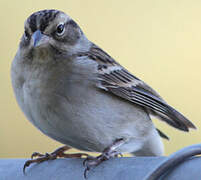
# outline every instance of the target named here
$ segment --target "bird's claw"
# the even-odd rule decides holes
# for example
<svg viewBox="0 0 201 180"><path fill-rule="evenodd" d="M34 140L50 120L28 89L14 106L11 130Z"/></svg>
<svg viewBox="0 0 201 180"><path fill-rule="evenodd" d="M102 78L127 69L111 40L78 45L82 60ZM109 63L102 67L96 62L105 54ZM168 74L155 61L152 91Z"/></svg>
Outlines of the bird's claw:
<svg viewBox="0 0 201 180"><path fill-rule="evenodd" d="M97 166L102 163L102 162L114 157L118 157L119 153L115 151L111 151L113 152L104 152L100 155L96 157L92 157L90 156L86 158L83 162L83 165L87 167L85 168L84 172L84 176L85 180L87 178L87 174L90 170L92 168Z"/></svg>
<svg viewBox="0 0 201 180"><path fill-rule="evenodd" d="M87 174L92 167L95 167L102 163L102 162L107 160L111 158L118 157L119 155L122 156L124 156L119 152L115 150L124 143L124 139L120 138L122 139L117 139L113 144L105 149L102 154L96 157L89 156L83 161L83 165L87 167L85 168L84 172L84 176L85 180L87 178Z"/></svg>

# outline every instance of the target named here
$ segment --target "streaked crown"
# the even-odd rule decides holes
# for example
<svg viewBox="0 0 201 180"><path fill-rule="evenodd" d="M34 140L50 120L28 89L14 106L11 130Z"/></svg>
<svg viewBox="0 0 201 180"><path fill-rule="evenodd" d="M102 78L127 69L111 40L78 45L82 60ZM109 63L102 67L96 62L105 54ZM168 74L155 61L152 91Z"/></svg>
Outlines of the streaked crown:
<svg viewBox="0 0 201 180"><path fill-rule="evenodd" d="M59 13L63 13L61 11L55 10L51 9L53 10L43 10L36 12L31 15L30 16L27 20L28 25L32 32L34 32L38 29L42 31L46 30L45 29L49 24L51 22L56 18Z"/></svg>
<svg viewBox="0 0 201 180"><path fill-rule="evenodd" d="M83 34L80 28L75 21L71 19L68 15L61 11L52 9L50 10L42 10L34 13L29 16L25 22L25 29L23 37L21 41L21 47L25 49L27 46L29 50L30 49L38 47L50 47L56 49L56 51L61 52L66 51L70 52L69 48L74 46L76 45L80 47L81 47L80 39L83 38Z"/></svg>

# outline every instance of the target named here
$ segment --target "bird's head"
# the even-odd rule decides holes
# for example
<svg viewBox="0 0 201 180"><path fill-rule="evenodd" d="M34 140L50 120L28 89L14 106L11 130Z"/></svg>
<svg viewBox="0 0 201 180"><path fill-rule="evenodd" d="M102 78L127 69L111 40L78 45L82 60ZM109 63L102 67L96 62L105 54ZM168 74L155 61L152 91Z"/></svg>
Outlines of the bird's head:
<svg viewBox="0 0 201 180"><path fill-rule="evenodd" d="M48 59L47 56L49 57L66 55L70 55L75 54L78 52L87 51L89 48L90 44L80 28L75 21L71 19L68 15L63 12L56 10L43 10L34 13L29 16L25 22L24 29L24 33L21 40L20 48L24 53L30 57L36 57L44 60Z"/></svg>

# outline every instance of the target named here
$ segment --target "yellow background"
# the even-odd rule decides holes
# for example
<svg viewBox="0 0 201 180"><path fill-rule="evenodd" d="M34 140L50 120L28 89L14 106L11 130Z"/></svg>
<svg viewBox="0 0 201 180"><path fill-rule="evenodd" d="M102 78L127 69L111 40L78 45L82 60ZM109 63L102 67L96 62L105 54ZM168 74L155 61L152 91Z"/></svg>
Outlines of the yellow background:
<svg viewBox="0 0 201 180"><path fill-rule="evenodd" d="M171 0L167 1L155 0L129 0L125 1L109 0L94 1L90 0L43 0L45 1L37 0L31 1L27 0L15 1L0 0L0 106L0 158L29 157L33 151L45 152L49 152L62 145L47 137L40 132L27 121L16 103L11 86L10 75L10 65L18 47L19 40L23 32L23 25L26 18L32 13L38 10L50 8L59 9L69 14L72 18L78 22L89 39L100 46L124 66L137 76L145 81L161 94L167 102L185 115L197 125L198 130L188 133L184 133L168 126L164 123L154 120L158 127L170 136L171 141L164 141L167 155L185 146L201 142L201 1L196 0L192 1L188 0Z"/></svg>

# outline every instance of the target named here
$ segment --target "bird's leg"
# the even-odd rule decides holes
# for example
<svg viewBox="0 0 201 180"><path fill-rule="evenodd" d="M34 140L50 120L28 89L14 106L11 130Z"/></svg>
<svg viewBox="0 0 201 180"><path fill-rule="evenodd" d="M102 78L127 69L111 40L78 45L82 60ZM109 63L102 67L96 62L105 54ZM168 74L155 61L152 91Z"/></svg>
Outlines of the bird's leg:
<svg viewBox="0 0 201 180"><path fill-rule="evenodd" d="M93 157L89 156L85 159L83 163L86 167L84 173L85 180L87 176L87 172L93 167L97 166L102 163L102 162L114 157L118 157L118 155L122 156L122 154L116 151L117 148L121 146L121 145L125 143L125 141L122 137L121 139L117 139L113 144L105 149L102 153L102 154L96 157Z"/></svg>
<svg viewBox="0 0 201 180"><path fill-rule="evenodd" d="M49 154L50 153L43 154L36 152L33 153L31 157L31 160L26 161L23 168L23 172L25 173L26 166L27 167L31 165L29 164L35 163L39 163L49 160L53 160L59 158L57 157L66 158L81 158L83 156L88 157L88 154L84 153L80 153L66 154L65 151L67 151L72 148L66 146L62 146L64 147L61 147L57 149L53 152ZM32 158L36 157L38 158L34 159Z"/></svg>

